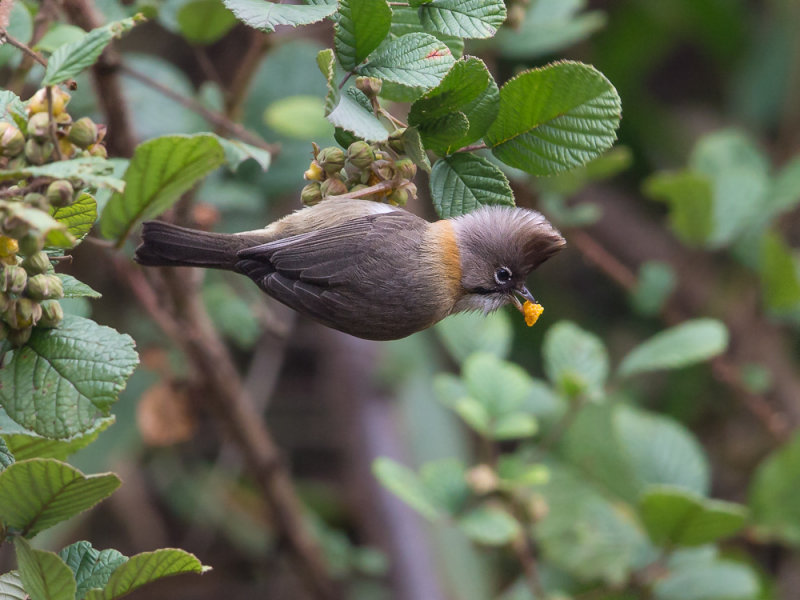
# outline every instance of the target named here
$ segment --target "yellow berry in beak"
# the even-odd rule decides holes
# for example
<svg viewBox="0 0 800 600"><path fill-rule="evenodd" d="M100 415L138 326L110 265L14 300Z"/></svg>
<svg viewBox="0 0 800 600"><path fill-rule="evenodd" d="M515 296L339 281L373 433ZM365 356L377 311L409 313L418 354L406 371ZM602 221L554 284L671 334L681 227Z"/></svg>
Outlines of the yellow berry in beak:
<svg viewBox="0 0 800 600"><path fill-rule="evenodd" d="M540 304L529 301L526 301L523 306L523 312L527 326L532 327L537 321L543 312L543 308Z"/></svg>

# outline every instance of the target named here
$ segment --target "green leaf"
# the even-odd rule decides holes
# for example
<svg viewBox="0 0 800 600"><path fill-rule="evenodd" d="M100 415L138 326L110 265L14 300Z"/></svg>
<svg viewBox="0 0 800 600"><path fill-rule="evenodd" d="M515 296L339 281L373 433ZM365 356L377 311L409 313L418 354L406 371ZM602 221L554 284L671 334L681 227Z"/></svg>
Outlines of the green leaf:
<svg viewBox="0 0 800 600"><path fill-rule="evenodd" d="M23 460L31 458L52 458L63 460L96 440L99 434L115 422L114 416L98 419L94 427L85 432L63 440L56 440L41 436L16 424L0 408L0 434L18 459Z"/></svg>
<svg viewBox="0 0 800 600"><path fill-rule="evenodd" d="M0 575L0 600L29 600L30 596L24 590L21 579L17 571L13 571Z"/></svg>
<svg viewBox="0 0 800 600"><path fill-rule="evenodd" d="M606 24L607 18L603 11L597 10L586 13L580 13L586 8L587 0L540 0L527 7L524 20L517 28L505 27L500 30L494 40L503 56L508 58L527 61L539 57L554 54L586 38Z"/></svg>
<svg viewBox="0 0 800 600"><path fill-rule="evenodd" d="M590 66L573 62L561 62L549 66L524 72L507 82L500 91L500 102L498 116L484 137L494 153L504 163L538 176L550 175L585 164L611 147L615 140L621 113L620 99L613 85L598 71Z"/></svg>
<svg viewBox="0 0 800 600"><path fill-rule="evenodd" d="M266 172L271 164L272 154L268 151L258 147L234 139L230 139L216 136L218 141L223 149L225 157L225 162L232 171L236 171L242 163L252 159L259 165L262 171Z"/></svg>
<svg viewBox="0 0 800 600"><path fill-rule="evenodd" d="M394 460L384 457L380 457L373 462L372 469L374 474L381 484L422 515L428 519L435 520L440 516L438 507L416 473Z"/></svg>
<svg viewBox="0 0 800 600"><path fill-rule="evenodd" d="M181 5L176 16L177 22L182 36L192 44L208 45L217 41L230 31L237 22L234 16L223 4L220 0L192 0Z"/></svg>
<svg viewBox="0 0 800 600"><path fill-rule="evenodd" d="M62 273L55 274L61 279L65 298L85 297L96 298L101 298L102 294L94 290L89 286L70 275Z"/></svg>
<svg viewBox="0 0 800 600"><path fill-rule="evenodd" d="M448 46L431 35L422 33L412 33L385 43L371 56L366 64L357 67L357 72L362 75L376 77L408 87L426 90L435 87L455 62Z"/></svg>
<svg viewBox="0 0 800 600"><path fill-rule="evenodd" d="M795 434L789 442L767 457L758 467L752 480L749 492L749 503L752 513L752 519L761 534L777 540L782 540L791 545L800 546L800 504L796 501L800 493L800 434Z"/></svg>
<svg viewBox="0 0 800 600"><path fill-rule="evenodd" d="M114 571L104 589L92 589L86 595L84 600L116 600L146 584L165 577L186 573L203 573L211 568L203 566L194 555L179 549L168 548L138 554L131 557Z"/></svg>
<svg viewBox="0 0 800 600"><path fill-rule="evenodd" d="M374 114L371 108L366 108L359 99L365 95L355 88L351 88L341 95L338 102L332 111L327 115L327 119L337 127L353 133L359 138L368 141L384 141L388 139L388 131Z"/></svg>
<svg viewBox="0 0 800 600"><path fill-rule="evenodd" d="M159 137L140 144L136 149L125 174L125 191L121 194L117 193L111 198L103 211L100 221L100 230L104 237L122 242L136 223L141 220L157 216L167 209L184 193L209 173L224 163L225 155L222 147L214 135L199 134L191 136L176 135Z"/></svg>
<svg viewBox="0 0 800 600"><path fill-rule="evenodd" d="M51 207L51 216L57 221L65 225L68 233L80 240L88 234L97 219L97 204L93 196L84 192L71 205L59 208Z"/></svg>
<svg viewBox="0 0 800 600"><path fill-rule="evenodd" d="M702 244L710 237L713 227L713 203L711 182L705 175L687 171L671 173L662 173L652 176L645 181L643 191L649 196L656 200L665 202L669 205L671 226L681 239L688 244Z"/></svg>
<svg viewBox="0 0 800 600"><path fill-rule="evenodd" d="M79 27L74 25L62 23L55 23L36 44L33 49L37 51L51 53L64 44L75 42L82 39L86 35L86 31Z"/></svg>
<svg viewBox="0 0 800 600"><path fill-rule="evenodd" d="M122 482L114 473L87 476L68 464L52 459L35 458L16 462L0 473L0 520L8 526L20 530L25 537L32 537L41 531L85 511L113 493Z"/></svg>
<svg viewBox="0 0 800 600"><path fill-rule="evenodd" d="M760 262L760 273L765 301L770 310L776 313L789 312L796 309L800 303L800 262L790 246L787 245L778 233L769 232L764 235L761 243Z"/></svg>
<svg viewBox="0 0 800 600"><path fill-rule="evenodd" d="M0 436L0 471L4 470L5 468L14 463L15 459L14 455L8 446L5 440Z"/></svg>
<svg viewBox="0 0 800 600"><path fill-rule="evenodd" d="M61 46L55 50L49 59L41 85L47 86L57 84L76 76L82 71L93 64L113 38L121 35L133 27L141 19L137 17L131 17L94 29L78 40Z"/></svg>
<svg viewBox="0 0 800 600"><path fill-rule="evenodd" d="M506 177L498 168L486 159L472 154L460 153L439 160L434 165L430 179L431 192L435 209L441 218L448 218L468 213L482 206L493 205L514 206L513 193Z"/></svg>
<svg viewBox="0 0 800 600"><path fill-rule="evenodd" d="M438 85L427 92L412 105L409 115L409 124L418 127L426 146L442 154L448 154L464 145L462 140L478 139L489 125L480 123L483 115L476 107L492 87L497 95L497 89L486 67L480 59L473 57L457 61ZM475 114L476 125L471 135L470 114ZM465 120L465 125L455 126L454 118ZM495 102L494 116L497 111Z"/></svg>
<svg viewBox="0 0 800 600"><path fill-rule="evenodd" d="M407 127L402 136L403 145L405 154L413 161L415 165L429 174L431 173L431 164L424 147L418 129L414 127Z"/></svg>
<svg viewBox="0 0 800 600"><path fill-rule="evenodd" d="M692 564L684 564L656 582L653 588L655 600L752 600L758 597L760 586L757 576L748 566L732 561L718 560L710 563Z"/></svg>
<svg viewBox="0 0 800 600"><path fill-rule="evenodd" d="M302 5L280 4L258 0L223 0L226 7L232 11L237 18L249 26L268 33L274 32L276 27L280 25L286 25L294 27L314 23L322 20L336 12L337 4Z"/></svg>
<svg viewBox="0 0 800 600"><path fill-rule="evenodd" d="M694 148L689 161L690 169L708 176L712 180L713 196L713 233L708 243L714 248L729 244L743 231L748 228L762 210L769 183L768 178L769 165L765 156L745 133L735 130L722 130L704 136Z"/></svg>
<svg viewBox="0 0 800 600"><path fill-rule="evenodd" d="M728 343L728 331L723 323L714 319L702 318L688 321L663 331L633 349L623 360L619 368L619 376L629 376L644 372L667 369L676 369L707 360L724 352Z"/></svg>
<svg viewBox="0 0 800 600"><path fill-rule="evenodd" d="M0 90L0 121L7 122L19 127L27 124L27 114L25 106L17 95L8 90Z"/></svg>
<svg viewBox="0 0 800 600"><path fill-rule="evenodd" d="M698 546L715 542L731 536L738 532L744 525L748 512L743 505L708 499L687 490L670 486L652 486L645 491L639 502L639 512L652 541L661 546Z"/></svg>
<svg viewBox="0 0 800 600"><path fill-rule="evenodd" d="M459 313L451 316L437 324L434 328L440 339L450 354L457 362L462 363L472 354L476 352L482 352L491 354L500 358L506 358L510 352L512 340L512 329L510 320L507 313L499 311L485 316L475 313Z"/></svg>
<svg viewBox="0 0 800 600"><path fill-rule="evenodd" d="M116 550L110 549L99 551L93 548L89 541L78 541L62 549L58 554L73 572L77 585L76 599L82 599L91 588L104 588L113 572L129 559Z"/></svg>
<svg viewBox="0 0 800 600"><path fill-rule="evenodd" d="M635 288L631 293L631 300L635 309L642 314L651 316L656 315L661 311L674 290L677 282L674 270L669 263L652 260L643 263L640 267Z"/></svg>
<svg viewBox="0 0 800 600"><path fill-rule="evenodd" d="M472 494L466 479L466 469L461 461L451 458L446 458L425 463L420 470L420 478L428 496L439 509L451 515L459 513L464 507Z"/></svg>
<svg viewBox="0 0 800 600"><path fill-rule="evenodd" d="M326 118L336 105L339 95L338 89L334 81L336 69L335 68L336 58L332 49L327 48L320 51L317 55L317 64L326 81L325 112Z"/></svg>
<svg viewBox="0 0 800 600"><path fill-rule="evenodd" d="M82 157L73 159L55 162L39 166L28 165L18 169L10 170L0 170L0 180L18 179L25 177L50 177L56 179L68 179L74 182L80 182L84 185L88 186L109 188L121 192L124 188L124 182L113 175L114 171L114 163L110 160L97 157Z"/></svg>
<svg viewBox="0 0 800 600"><path fill-rule="evenodd" d="M611 414L613 431L612 436L616 440L623 459L631 466L631 482L637 486L637 494L646 486L656 484L664 484L682 487L698 494L706 494L709 488L710 468L702 447L689 430L669 417L623 405L616 405Z"/></svg>
<svg viewBox="0 0 800 600"><path fill-rule="evenodd" d="M264 112L264 121L270 128L283 135L297 139L308 140L330 135L330 124L325 118L322 100L318 96L306 95L298 95L281 98L269 105Z"/></svg>
<svg viewBox="0 0 800 600"><path fill-rule="evenodd" d="M492 417L500 416L519 409L530 392L532 383L530 376L520 366L510 362L502 360L491 354L477 352L468 357L465 361L462 370L462 374L470 396L481 402Z"/></svg>
<svg viewBox="0 0 800 600"><path fill-rule="evenodd" d="M9 204L6 208L7 218L25 223L30 228L35 230L44 235L46 245L50 247L71 248L75 242L75 238L68 233L65 226L54 219L46 212L27 204L17 202Z"/></svg>
<svg viewBox="0 0 800 600"><path fill-rule="evenodd" d="M66 438L85 432L94 427L98 414L106 416L138 362L133 340L128 336L84 318L66 315L60 327L52 329L36 328L27 344L14 352L10 360L0 372L0 401L11 418L25 427L47 437Z"/></svg>
<svg viewBox="0 0 800 600"><path fill-rule="evenodd" d="M419 8L419 18L426 30L463 38L488 38L493 37L506 18L506 10L505 3L501 0L434 0L423 3Z"/></svg>
<svg viewBox="0 0 800 600"><path fill-rule="evenodd" d="M334 42L336 53L340 63L345 70L352 71L374 50L375 50L389 33L392 17L391 9L385 0L341 0L335 27Z"/></svg>
<svg viewBox="0 0 800 600"><path fill-rule="evenodd" d="M500 507L484 504L470 511L457 521L459 528L473 541L484 545L501 546L512 543L521 533L521 528L519 522L507 512Z"/></svg>
<svg viewBox="0 0 800 600"><path fill-rule="evenodd" d="M58 555L51 552L33 549L24 538L18 537L14 541L19 569L19 576L25 590L30 596L30 600L75 600L76 584L71 571Z"/></svg>
<svg viewBox="0 0 800 600"><path fill-rule="evenodd" d="M585 393L594 398L601 396L609 371L609 359L602 341L594 335L581 329L576 325L567 321L561 321L552 326L545 334L543 345L544 370L548 378L556 387L570 396Z"/></svg>

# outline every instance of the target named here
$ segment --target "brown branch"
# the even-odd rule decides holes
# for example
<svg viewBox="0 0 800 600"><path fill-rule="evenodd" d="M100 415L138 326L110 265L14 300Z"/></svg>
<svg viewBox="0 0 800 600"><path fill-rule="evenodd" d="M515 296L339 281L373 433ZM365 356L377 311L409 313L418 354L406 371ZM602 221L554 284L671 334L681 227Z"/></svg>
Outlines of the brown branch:
<svg viewBox="0 0 800 600"><path fill-rule="evenodd" d="M238 61L239 67L233 77L226 95L225 114L230 118L234 119L238 118L248 89L266 51L271 47L273 38L256 29L247 28L247 35L249 36L247 49Z"/></svg>
<svg viewBox="0 0 800 600"><path fill-rule="evenodd" d="M338 195L332 195L327 198L334 199L351 199L362 198L373 194L390 191L393 187L393 182L389 181L382 181L372 186Z"/></svg>
<svg viewBox="0 0 800 600"><path fill-rule="evenodd" d="M247 143L273 153L278 152L279 146L275 144L269 144L250 132L240 124L233 121L223 114L210 110L194 99L185 97L175 92L171 89L148 76L122 63L118 68L123 74L134 78L189 109L199 114L213 125Z"/></svg>
<svg viewBox="0 0 800 600"><path fill-rule="evenodd" d="M5 28L0 28L0 43L7 43L20 50L29 58L44 66L47 66L47 61L40 55L25 44L16 39L9 34Z"/></svg>

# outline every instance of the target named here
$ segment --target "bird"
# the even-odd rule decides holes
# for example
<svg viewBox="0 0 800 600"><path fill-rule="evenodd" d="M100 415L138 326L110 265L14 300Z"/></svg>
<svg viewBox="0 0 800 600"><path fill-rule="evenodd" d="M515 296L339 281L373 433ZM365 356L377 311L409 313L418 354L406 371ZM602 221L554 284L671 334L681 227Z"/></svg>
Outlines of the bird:
<svg viewBox="0 0 800 600"><path fill-rule="evenodd" d="M432 326L449 315L472 310L487 314L511 303L522 312L523 301L537 302L524 281L533 270L564 247L565 239L540 212L523 208L488 204L461 216L430 222L400 207L369 200L329 197L314 205L294 212L261 229L232 234L215 233L185 228L159 220L145 221L134 259L142 266L186 266L230 270L248 276L267 294L300 313L334 329L368 340L397 340Z"/></svg>

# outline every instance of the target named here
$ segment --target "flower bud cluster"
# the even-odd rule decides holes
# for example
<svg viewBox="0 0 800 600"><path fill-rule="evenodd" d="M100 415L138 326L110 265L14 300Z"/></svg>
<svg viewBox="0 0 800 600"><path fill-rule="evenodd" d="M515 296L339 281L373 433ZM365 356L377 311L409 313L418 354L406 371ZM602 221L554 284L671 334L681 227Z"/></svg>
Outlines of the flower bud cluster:
<svg viewBox="0 0 800 600"><path fill-rule="evenodd" d="M64 296L61 279L53 273L48 255L44 252L45 234L35 226L37 219L31 217L31 208L49 213L54 209L70 206L77 198L83 187L83 182L39 177L38 178L6 179L0 182L0 341L7 340L16 347L26 344L34 327L56 327L63 318L63 310L58 300ZM88 116L74 121L66 108L71 95L54 85L49 100L46 88L38 90L26 103L27 121L23 123L0 122L0 170L15 171L56 161L84 156L107 157L104 144L105 126L95 124Z"/></svg>
<svg viewBox="0 0 800 600"><path fill-rule="evenodd" d="M404 130L397 130L385 144L371 144L365 141L356 141L350 144L346 150L336 147L319 148L315 145L314 158L303 177L310 182L301 190L301 200L305 206L311 206L330 196L348 194L352 197L384 202L399 206L405 205L408 200L416 198L417 190L413 180L416 174L416 164L404 154L401 136ZM384 182L388 184L373 192L360 193Z"/></svg>

